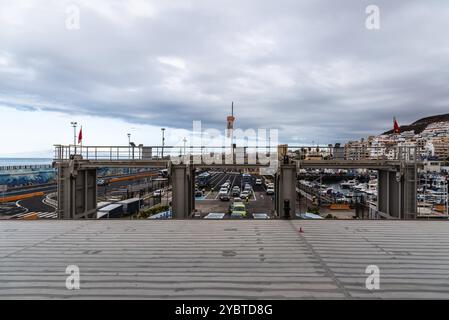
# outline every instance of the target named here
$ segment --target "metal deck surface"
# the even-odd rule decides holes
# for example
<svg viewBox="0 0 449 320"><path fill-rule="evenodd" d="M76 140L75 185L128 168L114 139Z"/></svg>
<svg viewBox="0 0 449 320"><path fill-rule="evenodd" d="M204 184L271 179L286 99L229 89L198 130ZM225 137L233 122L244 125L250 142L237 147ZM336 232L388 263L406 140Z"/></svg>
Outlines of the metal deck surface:
<svg viewBox="0 0 449 320"><path fill-rule="evenodd" d="M0 222L0 299L29 298L59 298L84 299L89 298L136 299L280 299L433 298L449 298L449 222L401 221L254 221L197 221L193 220L149 221L4 221ZM370 291L364 286L368 275L364 272L368 265L377 265L380 269L380 290ZM65 284L67 276L65 272L68 265L77 265L80 269L80 290L67 290ZM300 226L305 233L299 232Z"/></svg>

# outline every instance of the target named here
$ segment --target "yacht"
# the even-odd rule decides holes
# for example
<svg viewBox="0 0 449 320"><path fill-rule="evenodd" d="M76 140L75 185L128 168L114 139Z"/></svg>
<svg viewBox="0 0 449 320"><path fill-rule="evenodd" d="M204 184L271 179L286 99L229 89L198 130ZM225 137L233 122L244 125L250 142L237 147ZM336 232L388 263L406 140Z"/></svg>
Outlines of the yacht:
<svg viewBox="0 0 449 320"><path fill-rule="evenodd" d="M348 188L350 189L357 185L358 183L356 179L351 179L353 180L350 180L340 183L340 187L344 189L348 189Z"/></svg>

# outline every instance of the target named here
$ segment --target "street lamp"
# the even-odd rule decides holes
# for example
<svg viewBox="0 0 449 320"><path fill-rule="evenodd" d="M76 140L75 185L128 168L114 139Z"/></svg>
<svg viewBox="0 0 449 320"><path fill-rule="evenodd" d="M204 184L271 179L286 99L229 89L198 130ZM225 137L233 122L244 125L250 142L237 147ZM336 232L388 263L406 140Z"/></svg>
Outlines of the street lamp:
<svg viewBox="0 0 449 320"><path fill-rule="evenodd" d="M128 157L129 159L131 154L129 153L131 152L129 146L130 148L131 143L130 136L131 138L131 133L127 133L128 141Z"/></svg>
<svg viewBox="0 0 449 320"><path fill-rule="evenodd" d="M71 122L71 126L73 127L74 131L74 141L73 143L75 148L75 152L74 152L76 155L76 132L77 122Z"/></svg>
<svg viewBox="0 0 449 320"><path fill-rule="evenodd" d="M268 139L268 153L271 158L271 136L269 136Z"/></svg>
<svg viewBox="0 0 449 320"><path fill-rule="evenodd" d="M161 156L163 160L164 154L165 138L165 128L161 128L162 134L162 149Z"/></svg>
<svg viewBox="0 0 449 320"><path fill-rule="evenodd" d="M187 140L184 136L183 140L184 146L184 157L186 154L186 144Z"/></svg>
<svg viewBox="0 0 449 320"><path fill-rule="evenodd" d="M74 129L74 145L76 145L76 132L77 122L71 122L71 125Z"/></svg>

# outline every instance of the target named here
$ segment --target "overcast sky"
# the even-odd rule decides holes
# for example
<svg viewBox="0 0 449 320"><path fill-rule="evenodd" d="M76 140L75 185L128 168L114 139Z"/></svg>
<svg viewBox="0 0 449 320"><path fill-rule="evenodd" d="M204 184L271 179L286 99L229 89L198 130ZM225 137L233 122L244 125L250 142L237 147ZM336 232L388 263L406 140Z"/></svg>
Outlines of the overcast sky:
<svg viewBox="0 0 449 320"><path fill-rule="evenodd" d="M281 142L296 144L344 142L349 139L380 133L391 128L393 115L404 125L421 117L449 112L449 1L378 0L274 1L248 0L160 1L126 0L0 0L0 156L46 155L55 143L67 144L72 141L71 120L83 125L85 144L126 145L126 133L131 132L136 143L157 144L160 140L160 127L167 127L168 144L179 142L186 133L183 129L192 129L192 120L201 120L204 128L224 129L231 102L235 102L236 128L277 128ZM365 25L368 14L364 11L370 3L380 7L380 30L368 30ZM73 29L74 4L79 10L79 29Z"/></svg>

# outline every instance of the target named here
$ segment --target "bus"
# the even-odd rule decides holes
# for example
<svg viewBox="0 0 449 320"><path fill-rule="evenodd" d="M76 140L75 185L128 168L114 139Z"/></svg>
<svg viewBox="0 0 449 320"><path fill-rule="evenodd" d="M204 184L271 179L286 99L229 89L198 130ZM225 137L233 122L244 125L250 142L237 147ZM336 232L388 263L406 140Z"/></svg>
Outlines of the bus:
<svg viewBox="0 0 449 320"><path fill-rule="evenodd" d="M204 172L197 176L197 183L199 188L205 187L209 185L211 180L211 174L207 172Z"/></svg>

